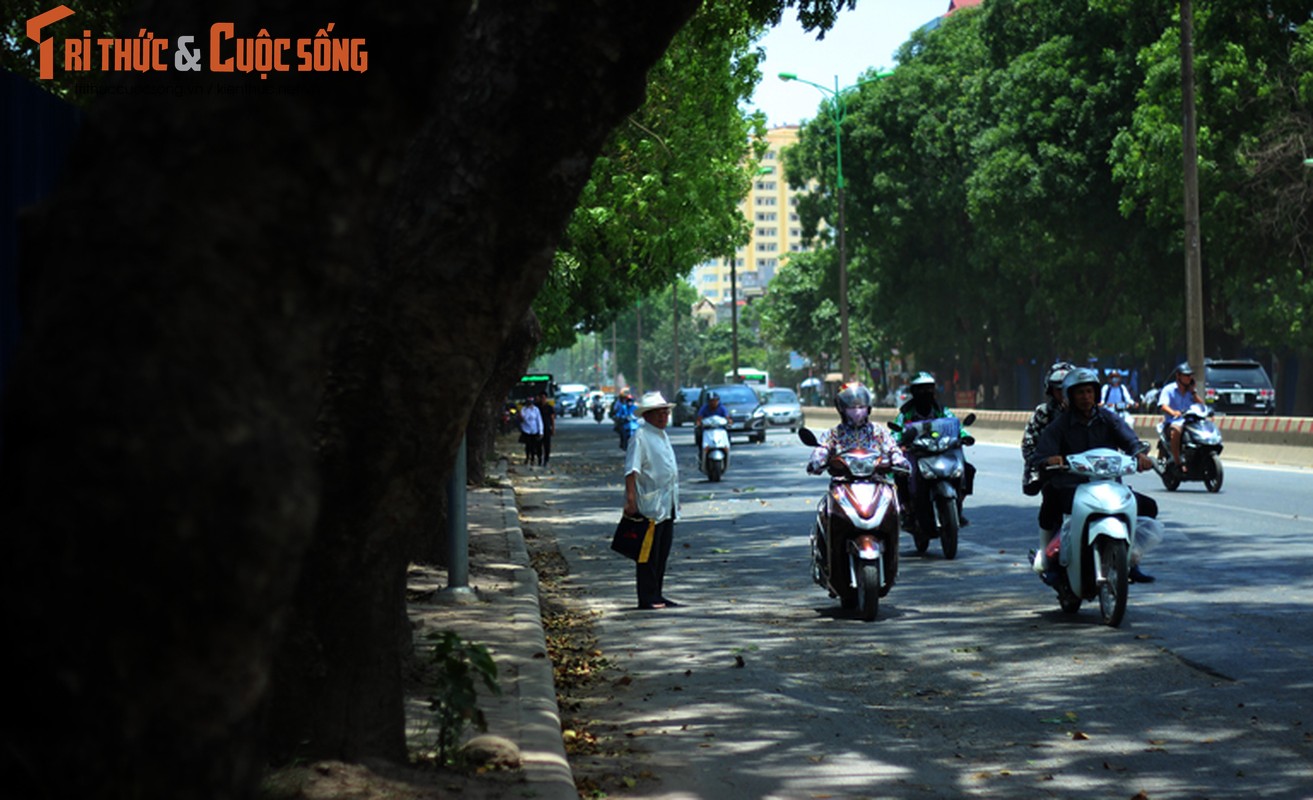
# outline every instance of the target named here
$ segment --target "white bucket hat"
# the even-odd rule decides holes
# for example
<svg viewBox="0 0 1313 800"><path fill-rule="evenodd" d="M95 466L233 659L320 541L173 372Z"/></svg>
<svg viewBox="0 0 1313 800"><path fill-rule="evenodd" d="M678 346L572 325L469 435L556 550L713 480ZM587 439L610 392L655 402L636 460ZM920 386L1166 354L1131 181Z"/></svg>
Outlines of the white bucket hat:
<svg viewBox="0 0 1313 800"><path fill-rule="evenodd" d="M652 391L644 394L638 404L636 411L640 416L651 411L671 408L674 404L666 400L660 391Z"/></svg>

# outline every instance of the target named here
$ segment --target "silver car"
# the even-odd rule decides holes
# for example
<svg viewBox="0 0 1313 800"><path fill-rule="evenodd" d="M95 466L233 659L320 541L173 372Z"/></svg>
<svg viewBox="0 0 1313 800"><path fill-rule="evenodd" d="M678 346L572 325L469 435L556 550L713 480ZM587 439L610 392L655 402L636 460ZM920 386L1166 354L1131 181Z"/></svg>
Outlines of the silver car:
<svg viewBox="0 0 1313 800"><path fill-rule="evenodd" d="M803 414L800 402L796 394L793 390L785 388L771 388L763 393L762 406L767 426L787 428L791 432L796 432L803 422Z"/></svg>

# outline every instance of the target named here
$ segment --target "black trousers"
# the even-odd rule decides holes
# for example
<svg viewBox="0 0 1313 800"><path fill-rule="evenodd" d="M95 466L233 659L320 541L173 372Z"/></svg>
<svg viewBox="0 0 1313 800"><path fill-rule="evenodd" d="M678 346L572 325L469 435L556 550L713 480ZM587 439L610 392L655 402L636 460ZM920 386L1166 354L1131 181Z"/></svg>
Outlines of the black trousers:
<svg viewBox="0 0 1313 800"><path fill-rule="evenodd" d="M552 434L544 433L541 440L539 456L540 456L539 463L545 466L549 461L551 453L551 448Z"/></svg>
<svg viewBox="0 0 1313 800"><path fill-rule="evenodd" d="M1056 531L1061 527L1063 515L1071 512L1076 487L1057 487L1050 485L1045 485L1042 492L1043 498L1038 517L1039 526L1048 531ZM1136 503L1136 517L1145 517L1156 518L1159 509L1155 500L1132 490Z"/></svg>
<svg viewBox="0 0 1313 800"><path fill-rule="evenodd" d="M673 540L673 517L655 525L654 540L649 561L636 563L637 604L644 606L662 602L664 577L667 563Z"/></svg>

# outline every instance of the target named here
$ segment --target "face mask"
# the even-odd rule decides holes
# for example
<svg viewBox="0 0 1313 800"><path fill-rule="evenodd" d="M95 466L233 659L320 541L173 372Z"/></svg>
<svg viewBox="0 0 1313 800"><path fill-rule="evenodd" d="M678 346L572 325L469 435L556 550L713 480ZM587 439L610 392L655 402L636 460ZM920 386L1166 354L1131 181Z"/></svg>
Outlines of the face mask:
<svg viewBox="0 0 1313 800"><path fill-rule="evenodd" d="M844 417L846 422L852 426L860 426L866 424L869 413L868 407L857 407L844 408Z"/></svg>

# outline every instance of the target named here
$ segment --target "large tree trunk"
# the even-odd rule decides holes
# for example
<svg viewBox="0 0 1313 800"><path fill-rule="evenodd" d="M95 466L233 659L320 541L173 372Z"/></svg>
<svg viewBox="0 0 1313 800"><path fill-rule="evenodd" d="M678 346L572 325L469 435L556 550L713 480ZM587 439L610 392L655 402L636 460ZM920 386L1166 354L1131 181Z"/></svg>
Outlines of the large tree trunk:
<svg viewBox="0 0 1313 800"><path fill-rule="evenodd" d="M1 488L13 679L21 687L0 723L7 788L16 796L221 798L248 796L263 759L256 740L272 685L271 743L275 752L338 756L403 755L400 675L406 550L442 485L470 407L511 325L520 319L545 275L556 239L607 131L640 102L643 76L695 3L518 4L453 2L372 8L316 3L298 18L287 7L231 0L220 15L250 37L260 28L295 38L335 21L337 36L365 35L371 56L366 74L170 75L172 81L273 89L273 94L114 95L90 111L63 190L27 242L24 339L6 391ZM154 31L204 31L214 22L161 3L139 13ZM288 626L295 634L273 670L274 650Z"/></svg>
<svg viewBox="0 0 1313 800"><path fill-rule="evenodd" d="M502 349L491 366L491 371L472 407L471 417L467 430L468 439L467 456L467 478L472 483L481 483L487 478L487 461L494 453L495 441L500 429L501 417L509 391L529 365L541 336L541 329L535 315L530 311L515 332L504 341Z"/></svg>

